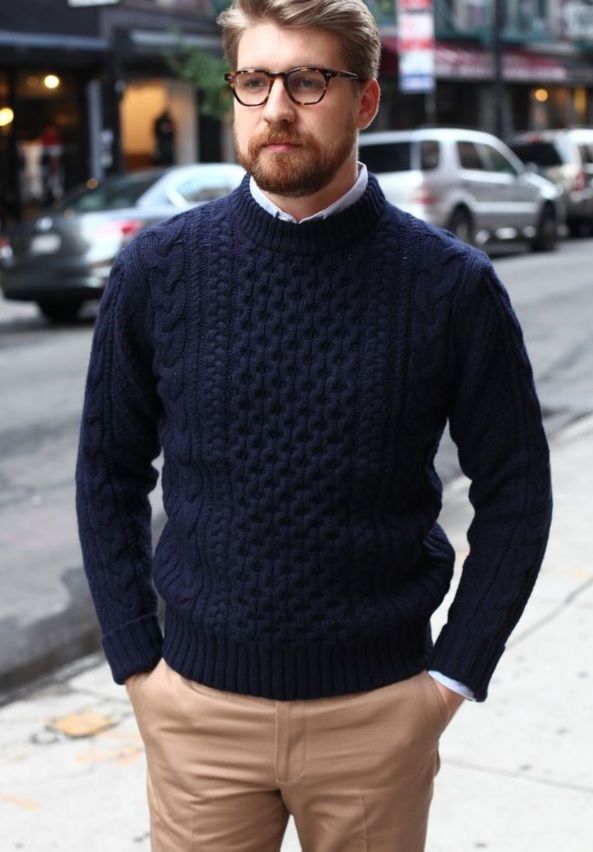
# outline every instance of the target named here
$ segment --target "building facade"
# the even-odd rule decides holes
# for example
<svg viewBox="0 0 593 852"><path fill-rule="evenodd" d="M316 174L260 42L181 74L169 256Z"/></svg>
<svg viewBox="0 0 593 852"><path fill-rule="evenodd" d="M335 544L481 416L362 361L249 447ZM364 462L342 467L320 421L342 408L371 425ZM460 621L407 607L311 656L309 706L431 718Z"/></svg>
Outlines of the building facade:
<svg viewBox="0 0 593 852"><path fill-rule="evenodd" d="M221 55L221 42L215 18L228 0L21 0L3 4L0 13L0 209L3 215L19 216L27 205L48 202L76 184L113 172L144 167L155 162L155 120L167 109L174 125L173 162L231 159L233 155L227 127L200 114L197 86L176 79L167 59L181 44ZM433 0L435 88L430 94L406 94L400 90L400 47L397 0L366 0L381 26L383 39L382 106L374 128L407 128L429 123L454 124L497 130L497 97L500 101L503 137L517 130L573 125L593 125L593 0L500 0L501 85L495 90L493 1L489 0Z"/></svg>
<svg viewBox="0 0 593 852"><path fill-rule="evenodd" d="M408 127L426 123L456 124L482 128L493 132L497 130L496 98L501 97L502 125L499 132L503 137L520 130L577 125L593 125L593 2L589 0L501 0L498 38L501 52L501 84L498 95L495 89L495 4L489 0L434 0L435 58L436 87L433 95L404 95L399 92L398 32L384 22L383 90L387 93L380 119L383 127ZM394 3L394 15L397 22L397 5Z"/></svg>
<svg viewBox="0 0 593 852"><path fill-rule="evenodd" d="M195 86L175 78L167 58L182 44L220 53L220 39L214 18L222 5L214 0L20 0L15 4L4 4L0 16L0 186L3 215L18 216L29 207L44 204L90 178L99 179L112 172L151 166L156 158L155 120L167 109L175 131L171 160L179 163L222 158L220 127L199 119L199 97Z"/></svg>

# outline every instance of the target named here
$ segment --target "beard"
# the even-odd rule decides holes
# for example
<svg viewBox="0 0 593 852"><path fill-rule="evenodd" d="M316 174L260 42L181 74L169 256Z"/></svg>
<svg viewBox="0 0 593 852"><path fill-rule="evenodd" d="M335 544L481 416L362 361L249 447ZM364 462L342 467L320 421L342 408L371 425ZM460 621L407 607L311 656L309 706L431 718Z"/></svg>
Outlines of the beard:
<svg viewBox="0 0 593 852"><path fill-rule="evenodd" d="M298 198L313 194L325 188L334 178L355 147L357 136L357 129L354 122L350 122L338 138L328 143L320 143L311 133L293 133L289 125L281 124L251 138L245 152L241 149L235 132L235 143L238 161L248 173L252 175L259 188L272 194L284 197ZM270 144L292 144L298 146L291 151L282 153L268 153L263 149Z"/></svg>

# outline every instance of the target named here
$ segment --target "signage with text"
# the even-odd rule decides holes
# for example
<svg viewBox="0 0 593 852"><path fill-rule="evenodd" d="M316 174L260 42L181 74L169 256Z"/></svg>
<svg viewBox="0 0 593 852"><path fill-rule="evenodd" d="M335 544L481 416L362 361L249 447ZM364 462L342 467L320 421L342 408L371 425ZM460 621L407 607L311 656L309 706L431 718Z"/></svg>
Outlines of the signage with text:
<svg viewBox="0 0 593 852"><path fill-rule="evenodd" d="M435 89L435 45L433 12L431 0L399 0L398 13L399 73L399 83L401 92L429 92Z"/></svg>

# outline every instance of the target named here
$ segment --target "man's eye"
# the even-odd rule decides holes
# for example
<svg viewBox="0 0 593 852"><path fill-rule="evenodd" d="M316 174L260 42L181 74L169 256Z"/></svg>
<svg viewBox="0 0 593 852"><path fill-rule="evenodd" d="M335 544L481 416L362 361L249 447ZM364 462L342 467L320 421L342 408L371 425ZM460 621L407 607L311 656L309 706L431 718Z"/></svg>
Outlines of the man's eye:
<svg viewBox="0 0 593 852"><path fill-rule="evenodd" d="M263 77L250 77L241 79L241 86L246 89L254 91L267 88L268 84L267 78Z"/></svg>
<svg viewBox="0 0 593 852"><path fill-rule="evenodd" d="M294 89L305 91L318 91L324 87L324 82L321 78L314 76L304 76L300 75L292 78L291 83Z"/></svg>

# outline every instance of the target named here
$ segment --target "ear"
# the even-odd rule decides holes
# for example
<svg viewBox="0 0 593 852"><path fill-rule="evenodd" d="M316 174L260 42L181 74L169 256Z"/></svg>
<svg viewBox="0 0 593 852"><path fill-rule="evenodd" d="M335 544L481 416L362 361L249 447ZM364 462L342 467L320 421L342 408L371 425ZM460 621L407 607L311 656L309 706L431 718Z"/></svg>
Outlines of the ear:
<svg viewBox="0 0 593 852"><path fill-rule="evenodd" d="M358 129L363 130L369 126L376 116L379 107L380 97L380 88L377 79L372 79L364 83L360 95L357 122Z"/></svg>

